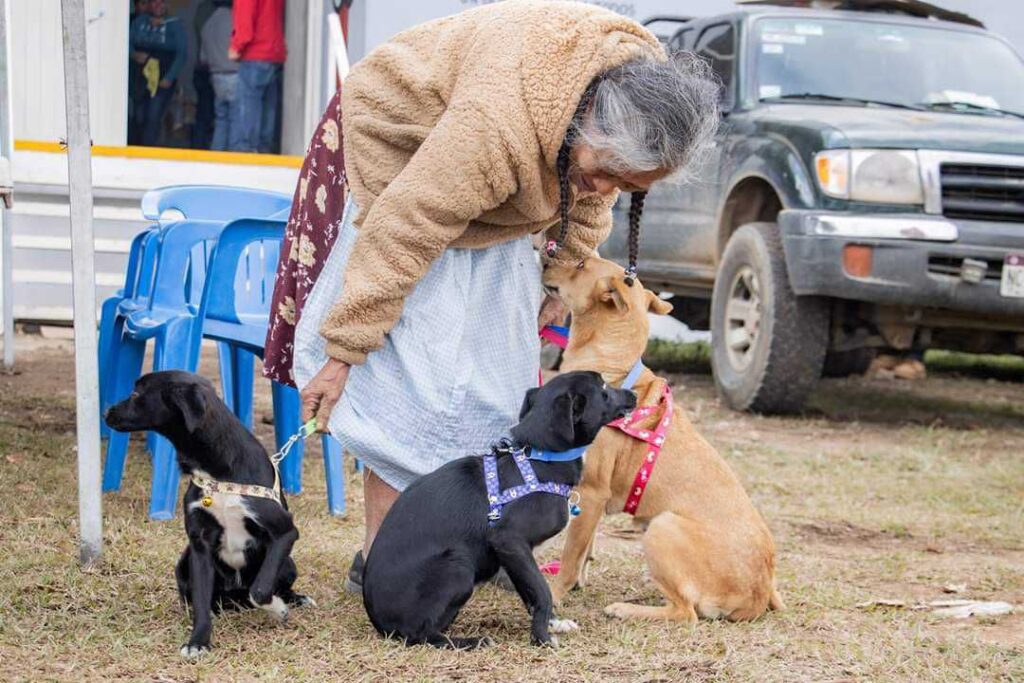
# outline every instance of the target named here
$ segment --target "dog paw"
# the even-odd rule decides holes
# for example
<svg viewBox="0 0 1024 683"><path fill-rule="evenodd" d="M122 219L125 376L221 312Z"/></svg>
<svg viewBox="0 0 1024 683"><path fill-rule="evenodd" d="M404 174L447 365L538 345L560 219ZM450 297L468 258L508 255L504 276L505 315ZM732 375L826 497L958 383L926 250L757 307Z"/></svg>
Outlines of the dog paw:
<svg viewBox="0 0 1024 683"><path fill-rule="evenodd" d="M250 600L254 606L264 610L270 613L282 622L286 621L289 614L289 610L287 605L279 596L275 595L269 601L264 604L258 603L250 594Z"/></svg>
<svg viewBox="0 0 1024 683"><path fill-rule="evenodd" d="M531 636L531 644L535 646L546 647L553 649L558 649L559 645L558 638L552 634L547 634L543 637Z"/></svg>
<svg viewBox="0 0 1024 683"><path fill-rule="evenodd" d="M549 622L549 630L553 633L565 633L577 630L579 629L579 625L575 621L568 619L564 619L552 618Z"/></svg>
<svg viewBox="0 0 1024 683"><path fill-rule="evenodd" d="M604 608L604 613L608 616L621 619L626 619L632 606L627 603L619 602L617 603L612 603Z"/></svg>
<svg viewBox="0 0 1024 683"><path fill-rule="evenodd" d="M185 659L192 660L198 659L202 655L208 652L208 648L204 646L185 644L180 649L180 656Z"/></svg>
<svg viewBox="0 0 1024 683"><path fill-rule="evenodd" d="M255 586L250 588L249 597L252 604L258 607L264 607L272 601L273 595L272 590L260 588Z"/></svg>
<svg viewBox="0 0 1024 683"><path fill-rule="evenodd" d="M315 608L319 606L318 605L314 598L310 596L297 594L296 597L295 606L299 606Z"/></svg>

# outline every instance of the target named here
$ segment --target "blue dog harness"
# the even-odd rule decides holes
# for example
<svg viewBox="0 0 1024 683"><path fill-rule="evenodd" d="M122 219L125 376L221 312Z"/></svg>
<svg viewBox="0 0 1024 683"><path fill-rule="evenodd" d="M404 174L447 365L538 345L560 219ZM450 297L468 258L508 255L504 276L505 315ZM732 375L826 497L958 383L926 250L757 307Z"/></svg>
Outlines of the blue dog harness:
<svg viewBox="0 0 1024 683"><path fill-rule="evenodd" d="M483 457L484 469L489 508L488 519L491 526L495 525L501 518L501 509L506 505L528 495L539 493L549 493L569 499L572 493L572 487L567 484L539 481L527 454L528 448L508 449L522 476L523 484L502 490L500 486L497 463L497 452L505 450L504 445L496 447L493 452ZM570 502L570 512L574 515L579 514L579 507Z"/></svg>
<svg viewBox="0 0 1024 683"><path fill-rule="evenodd" d="M539 481L529 460L536 460L548 462L563 462L575 460L583 457L588 446L583 446L560 452L548 451L520 447L516 449L504 439L493 447L491 454L483 456L484 469L489 508L488 519L491 527L500 520L502 507L525 496L538 493L548 493L561 496L569 500L570 515L577 516L580 512L579 506L571 500L572 487L566 484ZM512 456L525 483L504 490L500 489L497 465L497 456L498 452L509 452ZM624 389L631 389L645 367L639 359L620 386ZM554 328L563 334L567 334L566 328Z"/></svg>

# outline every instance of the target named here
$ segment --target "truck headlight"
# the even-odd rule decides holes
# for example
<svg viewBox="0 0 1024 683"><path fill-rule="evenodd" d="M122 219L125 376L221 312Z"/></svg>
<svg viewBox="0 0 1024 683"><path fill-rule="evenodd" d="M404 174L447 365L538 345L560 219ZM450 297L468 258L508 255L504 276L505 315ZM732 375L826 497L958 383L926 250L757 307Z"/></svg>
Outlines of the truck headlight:
<svg viewBox="0 0 1024 683"><path fill-rule="evenodd" d="M815 156L815 168L817 180L822 192L831 197L874 203L899 204L924 204L924 193L920 175L917 153L912 150L835 149L822 151Z"/></svg>

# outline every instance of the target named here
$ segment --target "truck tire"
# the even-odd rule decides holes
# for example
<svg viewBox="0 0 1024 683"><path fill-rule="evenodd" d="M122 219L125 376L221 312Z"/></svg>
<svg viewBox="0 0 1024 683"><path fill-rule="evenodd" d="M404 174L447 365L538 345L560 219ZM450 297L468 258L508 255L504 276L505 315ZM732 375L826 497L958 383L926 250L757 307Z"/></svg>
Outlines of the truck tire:
<svg viewBox="0 0 1024 683"><path fill-rule="evenodd" d="M743 225L730 237L716 276L711 306L712 363L717 390L721 398L733 409L765 413L788 413L800 411L821 375L828 341L829 310L825 298L796 296L789 284L782 244L776 224L763 222Z"/></svg>

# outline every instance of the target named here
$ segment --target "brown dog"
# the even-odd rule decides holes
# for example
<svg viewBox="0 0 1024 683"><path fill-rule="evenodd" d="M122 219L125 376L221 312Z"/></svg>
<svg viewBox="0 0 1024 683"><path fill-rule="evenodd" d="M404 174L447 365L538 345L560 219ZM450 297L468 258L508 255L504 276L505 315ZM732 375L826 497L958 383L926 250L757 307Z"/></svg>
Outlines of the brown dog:
<svg viewBox="0 0 1024 683"><path fill-rule="evenodd" d="M648 483L635 514L635 521L646 527L643 546L650 573L668 602L660 607L615 603L604 608L607 614L621 618L658 618L696 622L698 616L746 621L760 616L767 608L780 609L784 606L774 586L774 544L769 530L729 465L697 432L682 409L676 408ZM620 384L644 351L649 334L648 311L665 315L672 307L638 283L626 284L622 267L601 258L587 258L575 267L549 267L543 274L544 285L563 300L572 313L571 335L561 367L563 371L586 369L601 372L606 382ZM601 515L621 512L650 446L614 428L604 428L586 454L582 480L578 487L582 512L569 525L559 571L551 589L556 605L573 586L582 584ZM658 404L667 382L645 368L634 385L639 407ZM653 430L662 416L658 409L640 425Z"/></svg>

